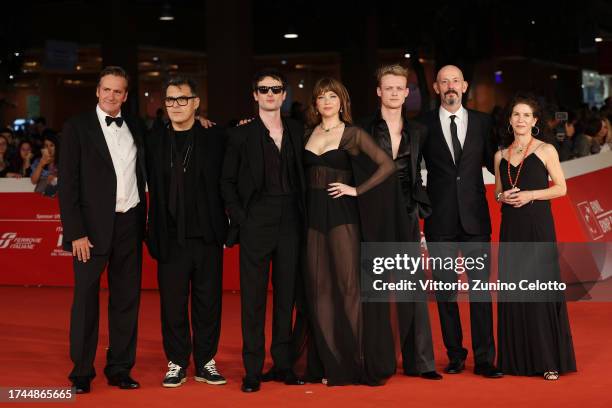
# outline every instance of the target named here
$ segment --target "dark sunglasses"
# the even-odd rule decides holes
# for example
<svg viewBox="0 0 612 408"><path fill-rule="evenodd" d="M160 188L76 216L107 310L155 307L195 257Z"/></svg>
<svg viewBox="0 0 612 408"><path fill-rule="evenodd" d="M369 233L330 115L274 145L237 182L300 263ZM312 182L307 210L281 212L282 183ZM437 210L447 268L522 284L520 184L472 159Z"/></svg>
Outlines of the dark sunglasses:
<svg viewBox="0 0 612 408"><path fill-rule="evenodd" d="M176 101L179 107L180 106L185 106L187 105L189 100L192 99L197 98L197 96L181 96L179 97L166 97L164 98L164 102L166 107L172 107Z"/></svg>
<svg viewBox="0 0 612 408"><path fill-rule="evenodd" d="M259 94L267 94L271 90L273 94L279 94L283 92L285 88L282 86L259 86L258 85L257 90Z"/></svg>

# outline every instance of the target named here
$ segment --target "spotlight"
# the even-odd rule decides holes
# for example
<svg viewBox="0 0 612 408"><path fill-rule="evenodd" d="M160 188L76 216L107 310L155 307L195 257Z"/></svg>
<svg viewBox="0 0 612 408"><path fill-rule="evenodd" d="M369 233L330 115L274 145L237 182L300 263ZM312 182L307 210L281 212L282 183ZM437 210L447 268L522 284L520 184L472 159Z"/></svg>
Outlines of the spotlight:
<svg viewBox="0 0 612 408"><path fill-rule="evenodd" d="M162 11L159 18L160 21L173 21L174 17L171 11L171 9L170 5L167 1L162 7Z"/></svg>

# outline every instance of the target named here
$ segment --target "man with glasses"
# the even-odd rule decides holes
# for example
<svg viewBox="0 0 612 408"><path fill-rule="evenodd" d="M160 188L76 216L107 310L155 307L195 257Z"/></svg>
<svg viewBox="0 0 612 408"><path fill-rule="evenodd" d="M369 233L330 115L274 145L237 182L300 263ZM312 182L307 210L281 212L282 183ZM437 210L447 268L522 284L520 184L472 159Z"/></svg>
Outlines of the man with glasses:
<svg viewBox="0 0 612 408"><path fill-rule="evenodd" d="M200 102L194 81L178 76L166 82L164 103L170 120L169 125L155 128L146 141L148 184L150 200L147 241L149 251L158 263L158 284L160 293L163 345L168 361L168 370L162 382L163 387L179 387L187 380L186 373L192 351L195 365L195 380L215 385L225 384L226 380L217 370L215 360L220 334L222 289L223 244L226 238L228 224L218 184L225 148L225 133L218 127L204 128L194 118ZM189 319L189 302L191 302L191 323ZM194 337L191 341L190 328Z"/></svg>
<svg viewBox="0 0 612 408"><path fill-rule="evenodd" d="M302 169L303 127L296 122L281 117L280 108L286 97L286 80L279 71L267 70L255 75L253 82L253 96L258 105L258 116L250 123L228 130L229 138L221 182L221 188L231 222L227 245L232 245L240 241L240 273L243 349L243 361L246 372L242 385L242 392L257 392L260 388L260 381L277 381L295 385L304 383L296 378L291 368L290 344L296 281L298 276L304 208L305 183ZM267 292L270 264L272 262L273 308L272 337L271 350L274 366L269 372L261 376L265 357L265 339L264 334Z"/></svg>

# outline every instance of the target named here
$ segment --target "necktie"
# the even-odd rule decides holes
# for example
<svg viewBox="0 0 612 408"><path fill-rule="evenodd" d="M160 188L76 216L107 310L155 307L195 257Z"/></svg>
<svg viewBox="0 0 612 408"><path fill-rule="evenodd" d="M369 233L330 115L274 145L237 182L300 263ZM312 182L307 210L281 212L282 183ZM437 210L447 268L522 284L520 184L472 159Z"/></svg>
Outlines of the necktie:
<svg viewBox="0 0 612 408"><path fill-rule="evenodd" d="M118 127L122 127L123 121L124 121L122 117L116 117L106 116L105 119L107 126L110 126L111 124L111 123L115 122Z"/></svg>
<svg viewBox="0 0 612 408"><path fill-rule="evenodd" d="M457 124L455 123L456 115L450 115L451 122L450 127L453 150L455 162L456 167L460 166L459 165L462 153L462 148L458 136L457 128Z"/></svg>

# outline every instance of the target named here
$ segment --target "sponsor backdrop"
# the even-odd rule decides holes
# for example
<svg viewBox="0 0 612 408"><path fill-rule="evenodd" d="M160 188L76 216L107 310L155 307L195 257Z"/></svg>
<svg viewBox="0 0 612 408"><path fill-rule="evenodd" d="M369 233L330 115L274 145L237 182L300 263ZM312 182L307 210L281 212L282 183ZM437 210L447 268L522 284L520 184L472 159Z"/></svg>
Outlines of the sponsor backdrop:
<svg viewBox="0 0 612 408"><path fill-rule="evenodd" d="M62 250L62 232L57 199L29 192L0 192L0 285L36 285L71 286L73 282L70 254ZM608 187L612 176L612 152L564 163L568 187L568 195L552 202L559 242L610 242L612 235L612 190ZM224 274L224 290L239 290L238 247L225 249ZM594 254L588 253L588 246L581 246L582 250L573 249L571 253L562 254L562 269L581 270L588 264L595 265ZM604 258L604 265L597 261L598 268L587 268L590 272L577 274L580 281L589 281L609 277L608 271L612 268L612 260L608 254L597 254L598 259ZM493 226L493 242L499 237L500 209L494 198L494 186L488 183L487 192ZM156 288L156 266L145 249L143 273L143 288ZM10 185L5 184L1 190L24 191L22 184L17 185L13 179ZM576 274L563 272L564 279L571 281ZM487 175L487 182L491 182L491 176Z"/></svg>

